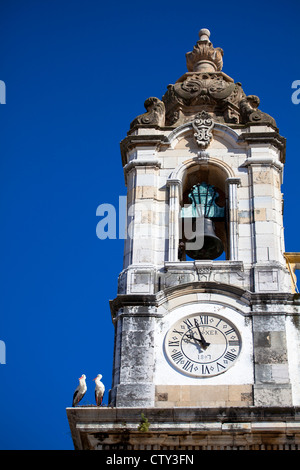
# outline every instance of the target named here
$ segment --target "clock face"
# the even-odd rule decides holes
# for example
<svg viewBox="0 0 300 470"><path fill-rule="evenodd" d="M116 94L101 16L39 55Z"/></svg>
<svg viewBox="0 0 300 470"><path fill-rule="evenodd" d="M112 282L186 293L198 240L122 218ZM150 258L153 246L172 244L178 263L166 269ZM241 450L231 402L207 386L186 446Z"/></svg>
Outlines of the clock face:
<svg viewBox="0 0 300 470"><path fill-rule="evenodd" d="M196 377L211 377L222 373L229 369L235 362L239 355L241 348L241 340L240 335L236 327L226 319L218 315L201 313L187 316L179 320L171 327L166 336L165 341L165 350L169 360L174 367L185 374Z"/></svg>

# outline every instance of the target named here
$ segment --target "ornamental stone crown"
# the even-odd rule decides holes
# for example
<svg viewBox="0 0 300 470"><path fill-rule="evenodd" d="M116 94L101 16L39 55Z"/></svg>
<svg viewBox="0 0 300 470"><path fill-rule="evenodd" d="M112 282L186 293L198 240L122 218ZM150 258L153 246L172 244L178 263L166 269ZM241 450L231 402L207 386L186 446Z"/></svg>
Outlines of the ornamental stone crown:
<svg viewBox="0 0 300 470"><path fill-rule="evenodd" d="M223 61L223 50L219 47L215 49L209 39L210 33L208 29L201 29L199 33L199 39L192 51L186 54L187 67L188 71L173 84L168 85L167 90L161 100L155 97L148 98L144 104L147 112L135 118L130 125L131 129L137 126L176 127L191 122L197 124L197 118L205 112L206 120L210 119L214 122L230 125L245 125L249 123L265 124L270 125L277 131L276 122L272 117L258 109L260 101L258 97L254 95L247 96L242 89L241 83L236 82L222 71ZM205 148L203 140L196 139L199 145ZM195 132L199 137L199 129Z"/></svg>

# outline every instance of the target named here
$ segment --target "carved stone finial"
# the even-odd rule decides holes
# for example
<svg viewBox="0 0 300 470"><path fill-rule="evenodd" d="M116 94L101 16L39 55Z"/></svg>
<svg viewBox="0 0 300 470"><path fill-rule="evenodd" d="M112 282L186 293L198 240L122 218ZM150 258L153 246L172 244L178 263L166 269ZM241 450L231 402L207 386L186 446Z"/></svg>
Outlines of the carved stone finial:
<svg viewBox="0 0 300 470"><path fill-rule="evenodd" d="M214 48L212 44L209 39L210 35L210 31L204 28L199 31L199 39L192 52L188 52L186 55L187 67L189 72L214 72L222 70L223 62L223 50L220 48Z"/></svg>
<svg viewBox="0 0 300 470"><path fill-rule="evenodd" d="M199 31L199 40L202 41L209 41L210 34L211 34L209 30L205 28L204 28Z"/></svg>

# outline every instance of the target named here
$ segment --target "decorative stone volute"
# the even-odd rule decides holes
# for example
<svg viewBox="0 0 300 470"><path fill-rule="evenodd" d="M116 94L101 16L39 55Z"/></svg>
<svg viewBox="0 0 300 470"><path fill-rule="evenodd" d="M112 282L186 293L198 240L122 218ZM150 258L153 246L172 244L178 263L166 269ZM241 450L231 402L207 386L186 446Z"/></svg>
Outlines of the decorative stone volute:
<svg viewBox="0 0 300 470"><path fill-rule="evenodd" d="M220 48L214 48L212 44L209 39L210 35L210 31L207 29L201 29L199 32L199 39L192 52L187 52L186 57L187 67L189 72L214 72L222 70L223 62L223 50Z"/></svg>
<svg viewBox="0 0 300 470"><path fill-rule="evenodd" d="M147 112L141 115L136 117L132 122L130 126L131 128L137 125L143 125L147 126L149 125L160 126L164 126L165 122L165 106L162 101L155 97L150 97L145 101L144 105L147 111Z"/></svg>

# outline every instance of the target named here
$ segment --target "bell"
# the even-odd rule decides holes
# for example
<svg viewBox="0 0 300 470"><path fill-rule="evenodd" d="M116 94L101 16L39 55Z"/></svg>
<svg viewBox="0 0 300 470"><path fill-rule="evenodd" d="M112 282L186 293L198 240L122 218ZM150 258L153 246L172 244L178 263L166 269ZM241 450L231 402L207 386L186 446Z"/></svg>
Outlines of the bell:
<svg viewBox="0 0 300 470"><path fill-rule="evenodd" d="M199 236L203 236L203 244L201 248L193 250L194 249L186 249L186 254L191 258L197 260L212 260L217 258L223 253L224 249L223 242L215 235L214 225L213 221L209 218L204 217L204 223L203 234L198 234ZM192 245L193 240L188 240L187 242ZM196 241L197 233L194 239Z"/></svg>

